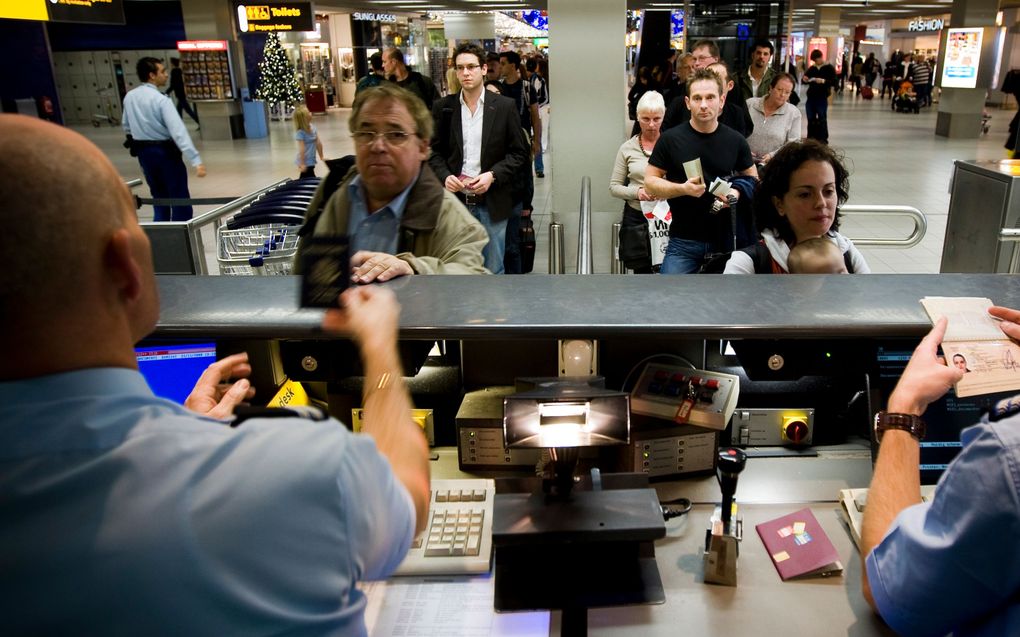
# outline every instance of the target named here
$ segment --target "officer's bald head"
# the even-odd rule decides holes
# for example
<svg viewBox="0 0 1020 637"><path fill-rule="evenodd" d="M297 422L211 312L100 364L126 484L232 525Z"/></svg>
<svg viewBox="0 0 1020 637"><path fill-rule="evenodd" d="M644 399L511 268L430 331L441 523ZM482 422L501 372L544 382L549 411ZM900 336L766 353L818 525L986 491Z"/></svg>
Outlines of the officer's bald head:
<svg viewBox="0 0 1020 637"><path fill-rule="evenodd" d="M106 245L114 232L136 222L130 193L108 160L100 150L82 136L58 126L20 115L0 115L0 225L3 229L3 275L0 279L0 324L5 327L30 325L71 315L84 302L83 295L96 293L97 282L107 273Z"/></svg>

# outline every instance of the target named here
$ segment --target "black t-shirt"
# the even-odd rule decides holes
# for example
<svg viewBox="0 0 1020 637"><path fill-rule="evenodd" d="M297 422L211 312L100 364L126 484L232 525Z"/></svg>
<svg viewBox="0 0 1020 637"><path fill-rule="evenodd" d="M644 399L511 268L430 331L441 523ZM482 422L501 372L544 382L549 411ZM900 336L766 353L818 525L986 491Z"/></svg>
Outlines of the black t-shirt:
<svg viewBox="0 0 1020 637"><path fill-rule="evenodd" d="M805 71L804 78L821 78L825 80L824 84L814 82L808 83L806 96L810 99L817 98L828 98L831 86L835 86L836 82L836 74L832 65L824 63L821 67L813 65Z"/></svg>
<svg viewBox="0 0 1020 637"><path fill-rule="evenodd" d="M521 79L512 84L508 83L504 80L499 83L501 94L514 100L517 105L517 109L519 114L522 128L530 135L532 130L532 126L530 105L538 102L533 86Z"/></svg>
<svg viewBox="0 0 1020 637"><path fill-rule="evenodd" d="M700 198L682 196L669 200L673 220L670 227L670 237L707 242L713 242L729 230L730 218L728 211L724 209L725 214L712 214L711 209L715 197L706 190L716 177L726 178L752 167L753 161L748 143L742 135L721 123L714 132L707 134L696 131L687 122L663 133L650 156L649 164L665 171L667 180L677 183L686 182L688 178L683 168L683 163L700 157L706 191Z"/></svg>

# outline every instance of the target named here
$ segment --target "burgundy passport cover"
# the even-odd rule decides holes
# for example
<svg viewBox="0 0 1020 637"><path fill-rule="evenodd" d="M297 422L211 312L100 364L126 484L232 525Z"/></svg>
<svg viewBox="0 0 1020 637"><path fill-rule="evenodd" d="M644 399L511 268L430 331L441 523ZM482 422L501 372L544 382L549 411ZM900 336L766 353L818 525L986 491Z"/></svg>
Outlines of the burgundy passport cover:
<svg viewBox="0 0 1020 637"><path fill-rule="evenodd" d="M756 529L779 574L783 580L806 576L825 575L841 572L843 567L839 561L838 553L824 532L810 509L806 508L773 520L756 525Z"/></svg>

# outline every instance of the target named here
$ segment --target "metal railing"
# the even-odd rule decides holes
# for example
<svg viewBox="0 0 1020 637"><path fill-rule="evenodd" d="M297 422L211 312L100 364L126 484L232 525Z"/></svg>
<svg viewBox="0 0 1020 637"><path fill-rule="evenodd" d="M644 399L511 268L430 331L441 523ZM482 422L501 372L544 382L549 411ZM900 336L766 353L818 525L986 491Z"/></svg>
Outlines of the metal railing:
<svg viewBox="0 0 1020 637"><path fill-rule="evenodd" d="M909 248L917 245L921 242L927 231L927 220L925 215L917 208L899 205L879 205L866 204L862 205L846 205L839 209L842 217L879 216L886 218L893 216L905 216L914 221L914 228L906 238L900 239L892 239L876 237L849 237L857 247L886 247Z"/></svg>
<svg viewBox="0 0 1020 637"><path fill-rule="evenodd" d="M564 233L562 224L553 222L549 224L549 257L548 270L549 274L565 274L565 269L564 254L565 248Z"/></svg>
<svg viewBox="0 0 1020 637"><path fill-rule="evenodd" d="M583 176L581 184L581 192L577 258L577 274L593 274L593 262L591 228L591 205L590 180L589 176Z"/></svg>
<svg viewBox="0 0 1020 637"><path fill-rule="evenodd" d="M139 178L129 180L125 181L125 185L132 189L141 186L143 183L143 179Z"/></svg>
<svg viewBox="0 0 1020 637"><path fill-rule="evenodd" d="M997 239L1002 243L1013 243L1009 269L1007 273L1014 274L1020 273L1020 252L1016 243L1020 242L1020 229L1014 228L1002 228Z"/></svg>
<svg viewBox="0 0 1020 637"><path fill-rule="evenodd" d="M287 183L290 179L283 179L245 195L229 203L197 216L186 222L147 222L140 224L152 239L154 233L175 235L174 240L167 244L179 246L183 243L190 257L193 274L208 275L209 269L206 260L204 240L201 231L207 226L218 222L228 215L240 209L267 191Z"/></svg>

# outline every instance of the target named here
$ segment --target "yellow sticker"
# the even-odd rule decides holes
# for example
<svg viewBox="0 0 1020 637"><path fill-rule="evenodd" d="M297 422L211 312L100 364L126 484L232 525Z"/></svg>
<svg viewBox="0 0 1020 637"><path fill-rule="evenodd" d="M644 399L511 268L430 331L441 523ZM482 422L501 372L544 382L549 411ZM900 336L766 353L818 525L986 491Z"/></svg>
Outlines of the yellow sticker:
<svg viewBox="0 0 1020 637"><path fill-rule="evenodd" d="M800 535L804 533L806 526L805 522L795 522L793 525L794 534Z"/></svg>
<svg viewBox="0 0 1020 637"><path fill-rule="evenodd" d="M779 563L784 561L790 558L789 554L785 550L780 552L772 555L774 562Z"/></svg>

